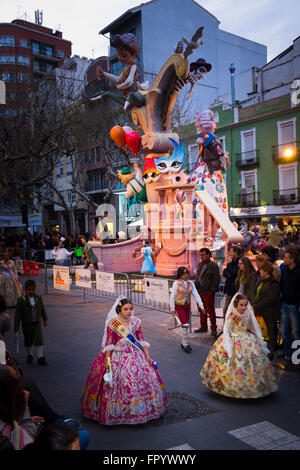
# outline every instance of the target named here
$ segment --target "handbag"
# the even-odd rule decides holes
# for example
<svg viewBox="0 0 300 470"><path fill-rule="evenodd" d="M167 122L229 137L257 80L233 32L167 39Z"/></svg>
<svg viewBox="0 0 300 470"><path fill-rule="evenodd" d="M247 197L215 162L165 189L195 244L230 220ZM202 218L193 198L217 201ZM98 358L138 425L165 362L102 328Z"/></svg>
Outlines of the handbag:
<svg viewBox="0 0 300 470"><path fill-rule="evenodd" d="M257 313L256 319L260 327L262 334L263 337L265 341L269 341L270 338L269 338L267 326L262 316L258 314Z"/></svg>

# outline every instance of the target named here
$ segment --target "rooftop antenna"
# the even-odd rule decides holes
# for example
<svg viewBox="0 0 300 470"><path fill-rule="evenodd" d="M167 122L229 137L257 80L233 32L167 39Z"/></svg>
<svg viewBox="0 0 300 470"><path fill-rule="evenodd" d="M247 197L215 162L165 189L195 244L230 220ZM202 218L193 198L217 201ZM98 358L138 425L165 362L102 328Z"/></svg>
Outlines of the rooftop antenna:
<svg viewBox="0 0 300 470"><path fill-rule="evenodd" d="M41 26L43 22L43 11L37 10L35 10L35 23Z"/></svg>

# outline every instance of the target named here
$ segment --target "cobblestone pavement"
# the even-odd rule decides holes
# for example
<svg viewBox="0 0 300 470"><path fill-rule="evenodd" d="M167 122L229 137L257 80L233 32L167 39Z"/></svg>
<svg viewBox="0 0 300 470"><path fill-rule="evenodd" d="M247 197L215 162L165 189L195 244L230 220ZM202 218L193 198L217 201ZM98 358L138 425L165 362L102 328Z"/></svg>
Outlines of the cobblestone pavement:
<svg viewBox="0 0 300 470"><path fill-rule="evenodd" d="M215 340L208 334L190 334L190 342L193 348L192 354L185 354L180 347L180 329L168 330L175 323L170 314L135 306L135 314L141 319L144 335L151 345L151 357L159 363L159 369L170 397L170 404L165 419L136 426L118 426L106 427L81 416L79 402L85 380L92 362L100 347L105 319L112 302L101 298L87 298L84 304L82 296L62 294L56 292L43 296L49 318L49 326L44 330L45 344L45 355L49 365L45 367L39 366L36 361L31 365L26 365L26 352L23 343L22 333L20 333L20 352L18 360L25 375L34 379L51 405L58 413L78 418L91 435L89 450L136 450L141 449L152 450L180 448L205 449L252 449L251 440L242 438L234 431L260 423L270 423L293 436L296 443L299 437L300 399L299 389L300 375L278 369L279 391L271 396L256 400L234 400L214 394L202 385L199 373L210 348ZM16 346L12 328L6 335L7 346L16 356ZM193 328L199 327L199 317L193 317ZM13 323L14 309L10 309L11 318ZM218 328L222 329L222 320L218 320Z"/></svg>

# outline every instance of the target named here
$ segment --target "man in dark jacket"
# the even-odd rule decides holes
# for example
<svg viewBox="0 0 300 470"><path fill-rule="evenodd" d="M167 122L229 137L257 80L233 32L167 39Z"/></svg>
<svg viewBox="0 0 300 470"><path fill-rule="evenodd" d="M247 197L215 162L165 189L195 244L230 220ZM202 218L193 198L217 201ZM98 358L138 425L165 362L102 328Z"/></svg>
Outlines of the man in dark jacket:
<svg viewBox="0 0 300 470"><path fill-rule="evenodd" d="M239 268L238 264L239 258L241 255L241 248L238 246L232 246L229 252L229 255L231 259L231 262L229 262L223 272L223 276L225 277L226 281L225 280L224 294L226 294L225 302L223 310L223 314L224 320L229 305L232 299L236 292L235 280L237 276Z"/></svg>
<svg viewBox="0 0 300 470"><path fill-rule="evenodd" d="M282 274L281 283L281 303L280 307L281 311L280 328L283 340L284 360L287 364L291 363L292 347L293 340L300 340L300 314L299 310L300 300L300 267L298 261L297 253L289 248L284 258L284 263L286 267Z"/></svg>
<svg viewBox="0 0 300 470"><path fill-rule="evenodd" d="M197 333L208 332L207 319L208 314L210 318L211 328L211 336L217 336L216 314L214 305L215 293L219 290L220 276L218 265L211 260L211 253L209 249L205 247L200 249L200 262L198 266L195 284L199 294L204 304L205 312L199 309L200 315L200 328L194 331Z"/></svg>

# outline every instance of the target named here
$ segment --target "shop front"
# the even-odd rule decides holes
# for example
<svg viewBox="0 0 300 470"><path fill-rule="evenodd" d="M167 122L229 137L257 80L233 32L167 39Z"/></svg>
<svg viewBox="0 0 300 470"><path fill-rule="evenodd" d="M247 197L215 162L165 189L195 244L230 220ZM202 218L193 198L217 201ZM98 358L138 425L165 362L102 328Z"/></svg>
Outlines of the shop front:
<svg viewBox="0 0 300 470"><path fill-rule="evenodd" d="M244 208L230 208L230 217L232 221L236 221L239 225L239 229L243 229L247 230L254 225L260 225L263 230L269 230L270 221L277 219L283 230L289 230L291 226L300 230L300 204L295 204L293 205L271 206L250 207Z"/></svg>

